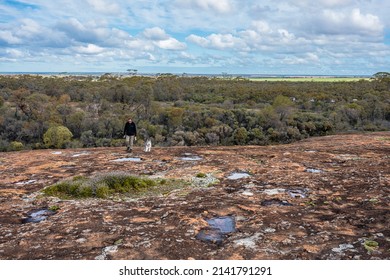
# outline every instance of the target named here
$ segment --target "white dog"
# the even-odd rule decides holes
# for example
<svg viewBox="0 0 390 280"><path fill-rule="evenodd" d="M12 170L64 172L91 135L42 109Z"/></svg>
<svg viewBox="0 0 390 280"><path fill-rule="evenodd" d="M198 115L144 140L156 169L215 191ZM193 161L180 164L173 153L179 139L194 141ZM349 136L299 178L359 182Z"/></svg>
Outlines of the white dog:
<svg viewBox="0 0 390 280"><path fill-rule="evenodd" d="M146 140L144 150L144 152L150 152L151 150L152 144L151 139L147 139L149 140Z"/></svg>

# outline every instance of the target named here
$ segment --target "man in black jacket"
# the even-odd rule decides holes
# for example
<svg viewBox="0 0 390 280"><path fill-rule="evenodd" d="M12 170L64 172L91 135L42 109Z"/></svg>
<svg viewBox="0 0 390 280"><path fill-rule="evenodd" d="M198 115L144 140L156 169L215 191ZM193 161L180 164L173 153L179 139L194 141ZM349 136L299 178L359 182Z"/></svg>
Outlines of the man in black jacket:
<svg viewBox="0 0 390 280"><path fill-rule="evenodd" d="M124 135L126 139L126 143L127 149L128 152L132 152L132 151L134 140L136 140L137 132L135 123L133 122L131 118L129 118L125 125L124 130Z"/></svg>

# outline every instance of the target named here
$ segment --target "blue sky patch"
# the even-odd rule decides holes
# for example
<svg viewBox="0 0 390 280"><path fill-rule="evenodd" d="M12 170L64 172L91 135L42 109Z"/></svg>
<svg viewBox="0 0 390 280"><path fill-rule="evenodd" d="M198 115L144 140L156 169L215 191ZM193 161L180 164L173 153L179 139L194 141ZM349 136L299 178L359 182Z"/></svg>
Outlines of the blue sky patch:
<svg viewBox="0 0 390 280"><path fill-rule="evenodd" d="M6 0L3 2L8 5L13 7L17 9L37 9L40 7L37 5L29 4L22 2L10 0Z"/></svg>

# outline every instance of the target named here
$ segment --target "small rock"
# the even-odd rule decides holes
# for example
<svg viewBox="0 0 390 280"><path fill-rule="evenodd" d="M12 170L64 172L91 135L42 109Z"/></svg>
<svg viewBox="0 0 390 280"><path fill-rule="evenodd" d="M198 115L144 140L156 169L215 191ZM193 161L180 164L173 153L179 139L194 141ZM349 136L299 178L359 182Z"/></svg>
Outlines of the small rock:
<svg viewBox="0 0 390 280"><path fill-rule="evenodd" d="M353 245L349 244L340 244L338 248L333 248L332 251L337 253L341 253L346 250L353 249L354 247Z"/></svg>
<svg viewBox="0 0 390 280"><path fill-rule="evenodd" d="M272 228L268 228L264 229L264 232L268 233L272 233L276 231L276 229Z"/></svg>
<svg viewBox="0 0 390 280"><path fill-rule="evenodd" d="M234 241L235 246L242 246L253 249L256 247L256 242L261 239L262 234L261 233L257 233L251 236L246 238L240 239Z"/></svg>
<svg viewBox="0 0 390 280"><path fill-rule="evenodd" d="M255 195L251 192L247 190L246 189L243 193L242 191L242 195L248 196L252 196Z"/></svg>
<svg viewBox="0 0 390 280"><path fill-rule="evenodd" d="M114 253L118 251L118 246L116 245L112 245L114 246L109 246L104 248L104 252L107 254L112 253Z"/></svg>

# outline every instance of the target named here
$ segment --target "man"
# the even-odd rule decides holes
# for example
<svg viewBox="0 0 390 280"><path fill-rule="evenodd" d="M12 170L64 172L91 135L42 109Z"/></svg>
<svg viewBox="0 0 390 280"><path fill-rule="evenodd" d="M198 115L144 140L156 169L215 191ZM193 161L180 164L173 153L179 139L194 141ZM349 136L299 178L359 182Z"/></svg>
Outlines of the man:
<svg viewBox="0 0 390 280"><path fill-rule="evenodd" d="M136 140L137 131L136 130L136 126L134 122L133 122L131 118L129 118L125 125L124 130L124 135L126 139L127 152L132 152L132 151L134 140Z"/></svg>

